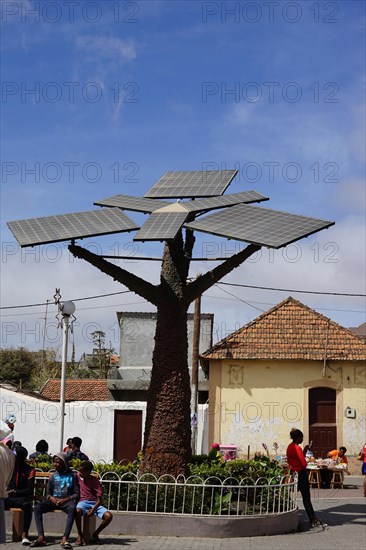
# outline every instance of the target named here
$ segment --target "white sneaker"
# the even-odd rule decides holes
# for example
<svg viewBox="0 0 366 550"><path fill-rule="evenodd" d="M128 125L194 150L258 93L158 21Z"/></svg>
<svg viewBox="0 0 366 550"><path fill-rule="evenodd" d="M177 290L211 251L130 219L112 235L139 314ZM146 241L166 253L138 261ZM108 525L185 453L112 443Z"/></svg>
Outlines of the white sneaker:
<svg viewBox="0 0 366 550"><path fill-rule="evenodd" d="M29 546L31 544L29 539L25 537L25 538L22 539L22 545L25 546Z"/></svg>

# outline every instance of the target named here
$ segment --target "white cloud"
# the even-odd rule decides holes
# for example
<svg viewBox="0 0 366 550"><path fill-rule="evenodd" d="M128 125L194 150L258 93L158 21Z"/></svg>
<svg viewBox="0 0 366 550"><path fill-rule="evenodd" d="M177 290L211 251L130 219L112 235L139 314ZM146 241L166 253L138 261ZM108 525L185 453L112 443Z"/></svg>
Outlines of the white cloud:
<svg viewBox="0 0 366 550"><path fill-rule="evenodd" d="M30 249L16 250L17 245L11 242L7 248L3 247L1 288L2 296L1 302L3 307L7 306L44 303L49 299L48 322L49 328L47 332L46 347L58 347L61 343L61 332L56 330L56 308L53 304L53 297L56 288L61 288L62 300L70 300L111 293L126 292L127 288L115 281L84 261L76 259L70 256L63 245L57 244ZM97 329L106 332L106 340L112 342L112 347L119 349L116 311L152 311L153 307L140 297L130 291L123 294L98 299L76 302L76 320L74 334L77 359L84 352L90 352L91 348L90 332ZM21 345L36 350L42 348L42 333L44 325L45 306L19 309L2 310L1 325L1 338L0 345L4 347ZM146 263L139 261L126 261L118 265L149 280L154 284L159 283L159 267L149 262L148 278L146 275Z"/></svg>
<svg viewBox="0 0 366 550"><path fill-rule="evenodd" d="M112 36L98 36L85 34L77 37L76 40L76 45L79 50L86 53L86 58L92 61L96 59L101 60L107 58L111 58L120 62L130 61L136 58L136 47L134 42L129 39L123 39Z"/></svg>
<svg viewBox="0 0 366 550"><path fill-rule="evenodd" d="M365 181L362 179L353 178L355 179L349 179L342 181L342 185L337 187L334 194L331 197L331 202L344 212L365 212L366 208L366 192Z"/></svg>

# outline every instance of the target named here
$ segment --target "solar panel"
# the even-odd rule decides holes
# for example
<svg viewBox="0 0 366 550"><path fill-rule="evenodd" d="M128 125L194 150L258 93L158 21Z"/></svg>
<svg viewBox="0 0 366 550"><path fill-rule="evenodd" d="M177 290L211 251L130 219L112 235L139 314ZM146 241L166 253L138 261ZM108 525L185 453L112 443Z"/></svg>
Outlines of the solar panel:
<svg viewBox="0 0 366 550"><path fill-rule="evenodd" d="M304 237L331 226L334 222L317 219L264 208L239 204L223 211L212 214L193 222L186 223L185 227L216 235L274 248L279 248Z"/></svg>
<svg viewBox="0 0 366 550"><path fill-rule="evenodd" d="M217 170L213 171L188 171L166 172L153 186L144 196L150 198L181 198L204 197L211 197L223 194L237 173L237 170Z"/></svg>
<svg viewBox="0 0 366 550"><path fill-rule="evenodd" d="M95 205L102 206L110 206L133 211L148 213L150 213L159 208L170 204L171 203L146 198L140 197L136 197L125 195L119 194L111 197L94 202Z"/></svg>
<svg viewBox="0 0 366 550"><path fill-rule="evenodd" d="M269 198L255 191L248 191L244 192L202 199L187 201L180 203L191 212L205 211L233 205L240 203L245 203L258 202L266 200Z"/></svg>
<svg viewBox="0 0 366 550"><path fill-rule="evenodd" d="M74 239L128 231L139 229L139 226L117 208L108 208L104 209L68 214L37 218L8 222L9 227L20 246L31 246Z"/></svg>
<svg viewBox="0 0 366 550"><path fill-rule="evenodd" d="M180 212L153 212L133 239L135 241L154 241L169 240L174 239L187 218L188 212L178 211Z"/></svg>

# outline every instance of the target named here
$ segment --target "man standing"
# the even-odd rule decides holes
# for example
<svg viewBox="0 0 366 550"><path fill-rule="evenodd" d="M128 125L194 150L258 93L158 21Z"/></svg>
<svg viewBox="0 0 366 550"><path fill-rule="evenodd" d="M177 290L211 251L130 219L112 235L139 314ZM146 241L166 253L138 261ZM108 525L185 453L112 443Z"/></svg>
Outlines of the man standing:
<svg viewBox="0 0 366 550"><path fill-rule="evenodd" d="M34 490L35 478L35 469L25 462L28 454L27 449L19 445L16 449L16 454L15 467L10 481L7 488L7 496L4 500L5 511L11 508L21 508L24 513L22 536L22 545L26 546L30 544L28 537L28 534L32 518L32 499Z"/></svg>
<svg viewBox="0 0 366 550"><path fill-rule="evenodd" d="M70 534L74 519L75 510L76 504L79 498L79 484L77 472L70 469L66 453L61 452L53 456L54 467L56 471L49 479L46 499L36 504L34 511L35 520L37 529L38 537L31 545L31 547L37 547L46 546L46 539L44 534L43 519L43 514L59 509L67 514L66 524L61 542L61 547L67 549L73 548L67 540Z"/></svg>

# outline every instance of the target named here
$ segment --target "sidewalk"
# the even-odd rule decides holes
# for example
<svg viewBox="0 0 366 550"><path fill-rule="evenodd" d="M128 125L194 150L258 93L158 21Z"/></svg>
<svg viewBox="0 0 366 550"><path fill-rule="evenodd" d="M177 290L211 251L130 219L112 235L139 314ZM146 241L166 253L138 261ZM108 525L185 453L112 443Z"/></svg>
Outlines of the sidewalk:
<svg viewBox="0 0 366 550"><path fill-rule="evenodd" d="M301 497L298 501L300 512L300 525L297 533L264 537L247 538L215 539L160 537L142 537L130 536L108 537L108 527L105 535L101 537L103 541L103 550L117 550L123 546L128 550L276 550L360 550L366 547L366 524L365 520L366 500L363 496L362 485L364 479L360 476L350 476L346 478L346 485L345 489L329 490L312 490L312 500L314 508L320 518L329 526L326 530L312 531L308 528L306 515L303 510ZM60 538L49 537L48 544L51 550L59 550ZM23 548L20 543L8 542L3 550L13 550ZM94 545L88 545L84 549L99 548ZM71 544L75 539L71 538Z"/></svg>

